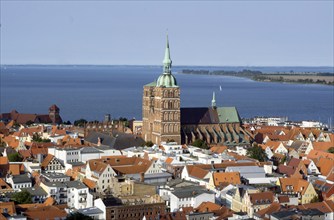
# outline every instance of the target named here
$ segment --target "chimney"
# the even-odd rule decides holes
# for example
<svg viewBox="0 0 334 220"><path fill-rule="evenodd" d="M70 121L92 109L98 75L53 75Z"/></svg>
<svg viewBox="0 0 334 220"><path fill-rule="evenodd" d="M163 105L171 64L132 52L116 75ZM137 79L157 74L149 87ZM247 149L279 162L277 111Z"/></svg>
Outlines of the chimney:
<svg viewBox="0 0 334 220"><path fill-rule="evenodd" d="M145 177L145 173L143 172L141 172L140 175L140 182L144 182Z"/></svg>
<svg viewBox="0 0 334 220"><path fill-rule="evenodd" d="M97 146L100 146L101 144L101 139L102 138L98 137Z"/></svg>

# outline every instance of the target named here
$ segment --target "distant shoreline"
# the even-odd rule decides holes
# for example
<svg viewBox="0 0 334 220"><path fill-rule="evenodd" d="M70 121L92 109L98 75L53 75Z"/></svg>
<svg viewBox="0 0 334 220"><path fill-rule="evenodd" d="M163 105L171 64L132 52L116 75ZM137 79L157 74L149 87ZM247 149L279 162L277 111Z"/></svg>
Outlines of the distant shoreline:
<svg viewBox="0 0 334 220"><path fill-rule="evenodd" d="M185 74L210 75L232 76L246 78L256 81L263 82L278 82L285 83L308 84L334 85L334 73L326 72L328 73L316 72L310 72L304 73L292 72L270 73L264 73L260 71L245 70L239 71L228 71L220 70L216 71L200 70L185 69L178 73Z"/></svg>

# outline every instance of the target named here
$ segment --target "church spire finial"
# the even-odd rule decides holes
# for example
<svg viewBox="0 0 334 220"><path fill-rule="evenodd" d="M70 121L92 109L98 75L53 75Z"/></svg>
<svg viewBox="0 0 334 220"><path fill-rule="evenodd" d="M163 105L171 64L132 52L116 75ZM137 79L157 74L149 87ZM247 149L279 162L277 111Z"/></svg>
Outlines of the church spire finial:
<svg viewBox="0 0 334 220"><path fill-rule="evenodd" d="M167 39L165 52L165 56L163 62L164 67L163 70L164 68L164 73L167 74L171 74L171 70L172 60L170 58L169 40L168 39L168 31L167 34L166 39Z"/></svg>
<svg viewBox="0 0 334 220"><path fill-rule="evenodd" d="M211 105L212 103L212 108L216 108L216 103L215 96L215 92L213 92L212 102Z"/></svg>

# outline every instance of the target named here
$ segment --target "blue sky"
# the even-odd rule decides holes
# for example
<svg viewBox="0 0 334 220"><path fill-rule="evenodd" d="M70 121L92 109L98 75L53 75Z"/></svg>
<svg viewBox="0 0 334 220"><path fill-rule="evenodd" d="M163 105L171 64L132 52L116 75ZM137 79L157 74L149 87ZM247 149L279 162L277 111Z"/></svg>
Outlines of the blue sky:
<svg viewBox="0 0 334 220"><path fill-rule="evenodd" d="M36 1L1 1L1 64L112 64L147 65L161 65L164 54L166 28L168 28L173 65L260 66L333 66L334 59L333 54L333 1L193 1L166 1L162 2L144 1Z"/></svg>

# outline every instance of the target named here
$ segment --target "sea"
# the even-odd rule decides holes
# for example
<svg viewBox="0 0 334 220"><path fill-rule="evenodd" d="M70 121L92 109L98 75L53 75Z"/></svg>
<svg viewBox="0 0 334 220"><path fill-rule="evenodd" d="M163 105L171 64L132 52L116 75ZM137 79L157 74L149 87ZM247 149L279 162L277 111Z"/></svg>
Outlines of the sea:
<svg viewBox="0 0 334 220"><path fill-rule="evenodd" d="M84 65L2 65L0 75L0 113L9 112L14 109L21 113L30 113L47 114L49 106L56 104L60 109L60 113L64 121L73 121L82 118L89 120L103 120L105 114L110 114L112 118L124 117L131 119L141 120L142 110L142 93L144 85L156 80L162 72L162 66L106 66ZM257 70L268 73L285 72L333 72L333 67L221 67L199 66L173 66L173 72L181 91L181 107L207 107L211 105L212 95L215 91L217 106L236 106L241 118L250 118L256 116L285 116L294 121L311 120L320 121L327 124L330 120L334 122L334 86L311 84L298 84L267 82L258 82L245 78L225 76L182 74L182 69L207 70L232 70L239 71L244 69Z"/></svg>

